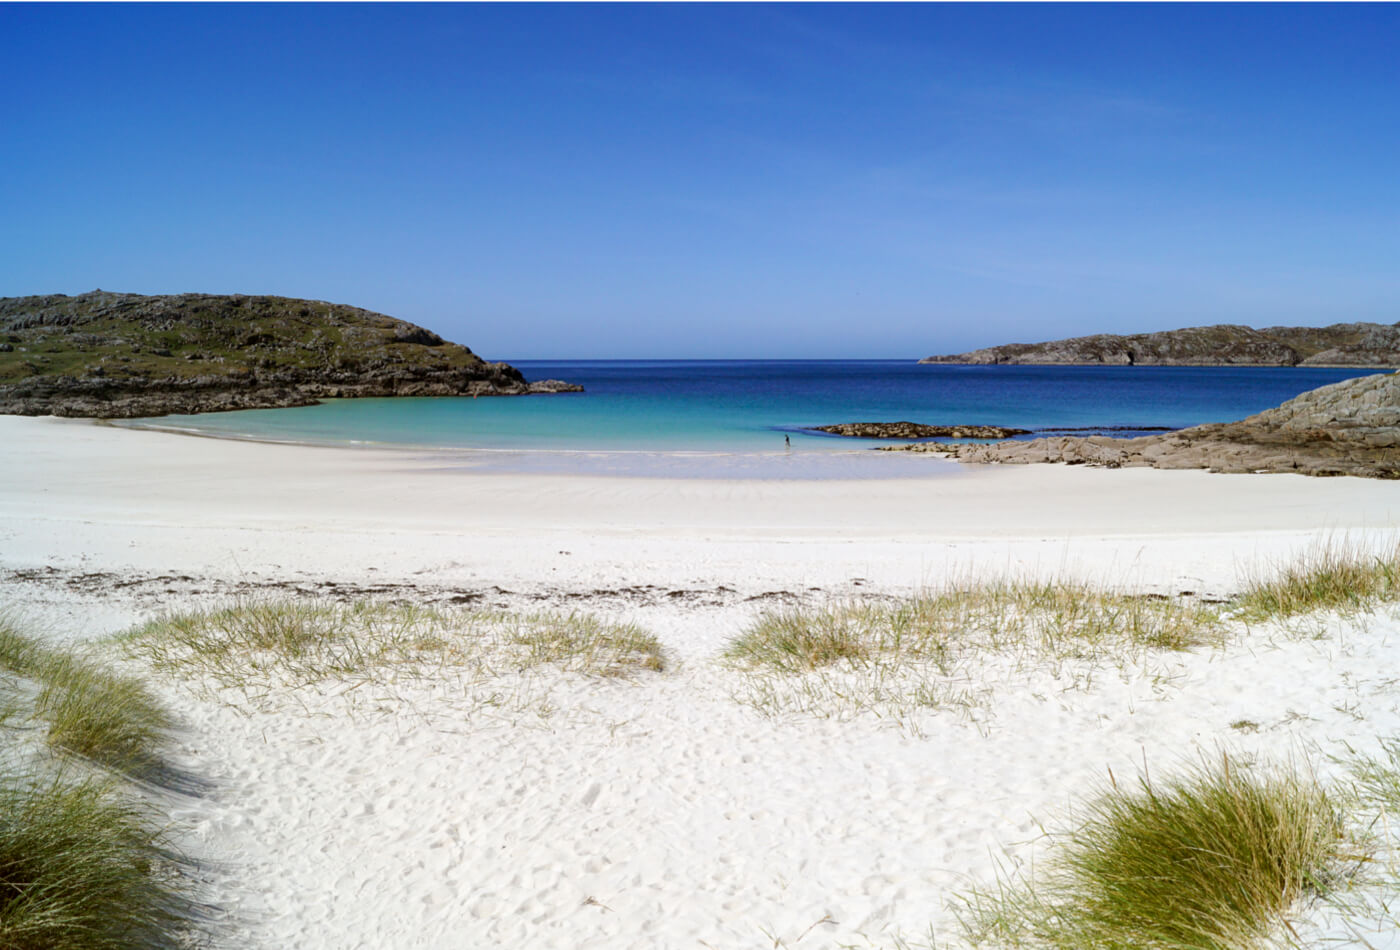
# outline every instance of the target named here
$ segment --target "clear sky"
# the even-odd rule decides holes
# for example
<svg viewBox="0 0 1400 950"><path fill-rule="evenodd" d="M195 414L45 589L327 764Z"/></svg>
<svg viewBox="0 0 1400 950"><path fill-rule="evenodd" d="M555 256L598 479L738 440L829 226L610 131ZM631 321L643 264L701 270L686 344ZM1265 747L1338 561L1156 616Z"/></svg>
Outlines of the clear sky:
<svg viewBox="0 0 1400 950"><path fill-rule="evenodd" d="M2 5L0 20L0 296L83 291L270 293L356 304L424 324L492 358L719 357L917 357L999 343L1225 322L1265 325L1400 320L1400 12L1395 5L196 5Z"/></svg>

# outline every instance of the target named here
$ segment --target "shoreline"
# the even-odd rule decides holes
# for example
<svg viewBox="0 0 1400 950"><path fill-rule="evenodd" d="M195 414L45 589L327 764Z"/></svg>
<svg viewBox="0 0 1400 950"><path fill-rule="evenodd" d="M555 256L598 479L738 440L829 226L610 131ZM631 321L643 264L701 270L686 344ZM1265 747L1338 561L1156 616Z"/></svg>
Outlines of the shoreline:
<svg viewBox="0 0 1400 950"><path fill-rule="evenodd" d="M0 522L6 525L4 568L85 570L87 565L155 575L187 573L235 579L250 572L302 574L340 583L408 582L429 574L452 589L561 587L587 591L649 584L668 589L734 587L750 594L811 587L842 591L864 577L862 588L910 592L952 576L1057 573L1143 581L1156 588L1228 590L1239 562L1279 559L1320 537L1393 534L1400 525L1400 486L1385 481L1051 466L957 466L927 478L838 480L702 479L476 471L415 453L200 439L72 421L0 417L0 437L13 449L0 460Z"/></svg>
<svg viewBox="0 0 1400 950"><path fill-rule="evenodd" d="M549 401L429 399L342 399L303 409L135 420L138 424L276 441L397 443L415 448L514 452L714 452L758 455L783 448L789 434L799 455L836 449L837 436L818 436L814 428L850 421L853 410L866 419L910 419L940 426L994 425L1028 430L1086 428L1108 435L1128 429L1159 430L1239 418L1274 406L1311 388L1377 371L1326 369L1302 371L1302 377L1269 369L1255 382L1230 368L1178 368L1186 377L1152 381L1107 367L1112 382L1052 368L1010 368L1002 374L965 373L958 367L930 374L914 363L880 371L846 372L860 362L826 360L800 372L775 369L711 373L692 361L667 372L616 369L578 376L590 385L592 396ZM1024 386L1041 393L1062 375L1069 386L1055 412L1032 409L1037 399ZM760 407L749 392L781 384ZM558 375L570 372L571 363L543 364L540 371Z"/></svg>
<svg viewBox="0 0 1400 950"><path fill-rule="evenodd" d="M669 657L665 672L632 678L503 674L483 693L446 676L407 677L376 688L333 681L247 693L169 677L151 680L182 721L178 764L213 783L211 794L169 807L185 846L220 870L209 881L223 947L642 948L669 946L889 947L934 933L944 947L955 926L946 902L970 884L992 885L998 862L1022 867L1040 855L1039 837L1113 774L1130 777L1146 759L1154 775L1222 749L1272 762L1400 733L1400 622L1391 611L1359 623L1323 616L1315 638L1265 626L1224 647L1160 653L1100 668L1074 659L1054 669L988 656L953 674L948 685L966 704L914 710L904 718L766 712L752 703L754 684L719 661L726 644L766 611L890 600L977 578L1079 579L1206 601L1238 591L1241 577L1329 539L1392 545L1400 531L1400 485L1386 481L1047 466L962 468L955 477L891 480L672 479L464 471L422 454L204 439L63 420L0 417L0 566L10 606L63 638L97 640L164 613L274 596L399 599L446 609L583 612L653 632Z"/></svg>
<svg viewBox="0 0 1400 950"><path fill-rule="evenodd" d="M941 459L910 460L871 451L871 447L798 427L774 428L775 436L790 432L816 434L832 441L823 449L765 449L563 448L462 446L346 440L280 439L235 432L130 422L126 420L86 419L77 420L105 427L207 439L267 445L382 452L456 463L456 467L509 476L537 474L655 479L718 480L868 481L948 477L962 468ZM715 474L728 465L729 474Z"/></svg>

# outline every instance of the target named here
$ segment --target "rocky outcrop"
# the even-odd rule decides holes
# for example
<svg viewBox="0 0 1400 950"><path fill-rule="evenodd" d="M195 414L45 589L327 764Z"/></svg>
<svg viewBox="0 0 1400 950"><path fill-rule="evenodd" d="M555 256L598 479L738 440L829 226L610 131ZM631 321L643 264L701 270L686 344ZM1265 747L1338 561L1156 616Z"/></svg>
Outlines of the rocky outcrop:
<svg viewBox="0 0 1400 950"><path fill-rule="evenodd" d="M447 341L432 331L385 315L343 305L284 297L192 294L153 296L98 292L0 299L0 413L115 418L306 405L327 398L378 396L486 396L579 391L581 387L555 380L530 383L509 364L484 361L466 347Z"/></svg>
<svg viewBox="0 0 1400 950"><path fill-rule="evenodd" d="M1318 476L1349 475L1400 479L1400 373L1367 376L1336 383L1303 394L1279 406L1237 422L1205 425L1164 434L1131 439L1060 437L990 444L949 444L927 443L895 448L911 450L937 450L969 463L1013 463L1055 462L1113 467L1151 467L1163 469L1206 469L1216 472L1292 472Z"/></svg>
<svg viewBox="0 0 1400 950"><path fill-rule="evenodd" d="M1162 365L1197 366L1246 365L1271 366L1355 366L1400 367L1400 324L1347 323L1320 328L1282 327L1258 329L1237 325L1219 325L1123 336L1103 334L1032 344L1007 344L954 355L926 357L920 363L1062 365Z"/></svg>
<svg viewBox="0 0 1400 950"><path fill-rule="evenodd" d="M868 422L839 424L811 427L813 431L858 438L904 439L953 438L978 439L1004 439L1015 435L1026 434L1029 430L995 426L973 425L931 425L902 421L898 422Z"/></svg>
<svg viewBox="0 0 1400 950"><path fill-rule="evenodd" d="M533 394L547 394L583 392L584 386L556 379L546 379L544 380L532 381L528 383L528 393Z"/></svg>

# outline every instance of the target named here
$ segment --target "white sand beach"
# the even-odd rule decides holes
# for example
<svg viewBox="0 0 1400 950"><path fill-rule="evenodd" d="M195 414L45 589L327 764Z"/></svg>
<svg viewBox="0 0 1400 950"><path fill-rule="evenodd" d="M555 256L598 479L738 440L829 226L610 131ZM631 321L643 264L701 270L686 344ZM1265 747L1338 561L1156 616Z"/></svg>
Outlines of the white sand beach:
<svg viewBox="0 0 1400 950"><path fill-rule="evenodd" d="M0 548L7 603L57 636L99 638L171 610L287 591L401 597L518 610L584 610L644 627L661 639L669 662L664 672L626 679L534 674L503 684L499 703L466 696L449 681L418 678L361 692L350 684L250 697L171 679L153 681L182 719L181 764L213 783L209 794L171 808L187 846L210 865L210 897L224 912L216 927L230 946L266 948L699 948L892 946L955 936L953 896L1037 855L1043 831L1108 780L1221 754L1328 765L1327 754L1400 733L1400 622L1388 614L1322 623L1307 637L1261 626L1221 647L1161 653L1117 667L1021 668L998 657L962 671L968 704L883 717L874 711L822 717L746 704L746 676L718 660L725 644L768 608L907 595L969 577L1083 578L1152 593L1219 598L1239 589L1242 573L1263 570L1326 539L1393 544L1400 521L1400 484L1379 480L1048 466L968 468L930 457L930 478L853 481L741 481L481 474L443 455L223 441L42 418L0 417Z"/></svg>

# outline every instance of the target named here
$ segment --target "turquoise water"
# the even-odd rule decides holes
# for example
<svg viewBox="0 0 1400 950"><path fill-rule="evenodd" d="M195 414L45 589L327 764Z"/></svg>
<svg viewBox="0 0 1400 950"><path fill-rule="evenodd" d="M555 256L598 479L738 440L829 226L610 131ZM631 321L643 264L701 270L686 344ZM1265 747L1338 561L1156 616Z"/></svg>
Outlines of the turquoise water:
<svg viewBox="0 0 1400 950"><path fill-rule="evenodd" d="M312 407L164 417L138 423L224 436L295 442L400 446L457 453L463 464L518 470L563 470L637 474L815 477L927 474L934 459L863 451L876 444L803 431L804 427L841 422L906 420L942 424L981 423L1041 430L1067 428L1132 435L1134 427L1179 427L1241 418L1321 385L1364 374L1365 370L1262 368L946 366L897 361L517 361L528 379L560 378L585 385L586 393L515 398L375 399L334 400Z"/></svg>

